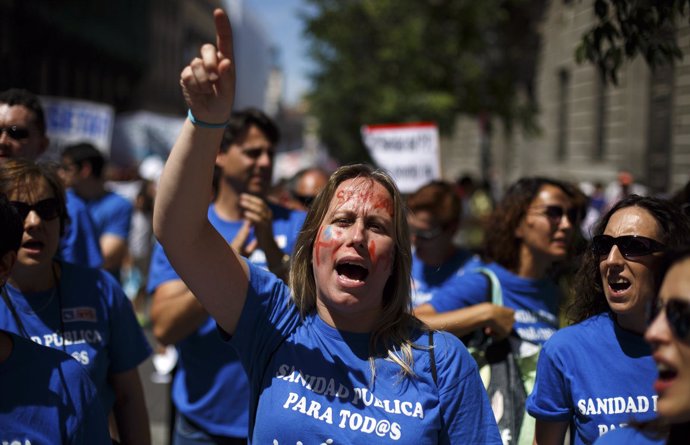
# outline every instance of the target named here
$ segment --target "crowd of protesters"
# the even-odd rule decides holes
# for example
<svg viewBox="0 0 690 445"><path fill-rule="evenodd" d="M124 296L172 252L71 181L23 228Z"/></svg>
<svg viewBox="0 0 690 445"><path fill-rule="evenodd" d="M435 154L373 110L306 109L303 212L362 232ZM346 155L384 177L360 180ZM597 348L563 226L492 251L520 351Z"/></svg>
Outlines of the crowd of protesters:
<svg viewBox="0 0 690 445"><path fill-rule="evenodd" d="M141 181L131 201L110 189L106 181L107 159L93 144L77 143L63 149L58 165L40 160L49 143L42 106L35 95L19 88L0 92L0 443L151 444L150 426L138 368L153 352L175 347L177 363L170 390L176 414L170 427L172 444L311 443L394 443L559 444L687 443L690 433L690 229L687 187L668 200L652 196L624 170L611 184L580 187L560 179L538 176L519 178L496 200L492 188L464 175L456 184L436 179L404 197L388 173L363 164L343 166L333 172L310 166L273 190L274 156L281 135L275 123L259 109L232 111L235 83L231 30L225 13L214 11L218 46L207 44L181 73L181 88L190 113L166 163L149 175L142 164ZM158 345L150 347L142 327L150 327Z"/></svg>

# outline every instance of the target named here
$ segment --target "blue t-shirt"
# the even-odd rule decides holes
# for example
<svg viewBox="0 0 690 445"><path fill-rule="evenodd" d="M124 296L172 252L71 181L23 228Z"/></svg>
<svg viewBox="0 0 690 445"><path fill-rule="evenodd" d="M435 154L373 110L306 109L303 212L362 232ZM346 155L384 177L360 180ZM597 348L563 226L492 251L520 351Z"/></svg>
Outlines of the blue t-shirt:
<svg viewBox="0 0 690 445"><path fill-rule="evenodd" d="M412 291L413 306L417 306L421 304L426 303L432 298L433 292L442 286L449 279L463 269L466 264L472 259L473 254L469 250L463 249L457 249L452 256L439 266L431 266L424 264L414 253L412 259Z"/></svg>
<svg viewBox="0 0 690 445"><path fill-rule="evenodd" d="M437 383L432 378L428 335L420 331L411 333L413 340L419 347L413 349L414 378L402 377L399 365L381 357L375 359L376 375L372 383L369 356L369 334L357 334L340 331L328 325L314 312L303 319L290 298L290 289L272 274L250 264L250 280L247 298L236 331L229 343L237 349L249 377L254 401L258 399L256 421L251 439L253 443L300 443L455 444L501 444L498 430L474 361L459 340L450 334L437 332L434 337L434 353L437 372Z"/></svg>
<svg viewBox="0 0 690 445"><path fill-rule="evenodd" d="M108 381L108 376L134 369L150 355L151 351L143 332L136 319L131 304L117 282L107 272L62 262L59 286L44 292L24 294L7 283L8 294L20 320L19 325L5 302L0 303L0 328L4 329L29 338L39 344L66 352L83 365L96 386L105 412L109 414L114 402L114 393ZM62 322L58 317L62 310Z"/></svg>
<svg viewBox="0 0 690 445"><path fill-rule="evenodd" d="M125 198L113 192L108 192L96 199L83 201L90 214L95 225L96 232L99 237L107 234L116 236L125 240L128 238L133 210L133 205Z"/></svg>
<svg viewBox="0 0 690 445"><path fill-rule="evenodd" d="M234 350L221 340L217 332L215 322L210 316L195 332L176 344L179 356L177 369L172 386L172 399L179 412L206 431L212 434L233 437L246 437L248 425L249 388L246 375ZM306 213L272 205L274 235L277 245L287 253L291 253L305 217ZM157 287L169 281L181 279L170 264L160 244L156 243L152 257L148 283L148 292L153 293ZM243 221L227 221L220 218L211 204L208 211L209 221L227 241L231 242L242 226ZM250 261L266 268L265 253L257 248L250 257ZM254 238L253 229L249 242Z"/></svg>
<svg viewBox="0 0 690 445"><path fill-rule="evenodd" d="M536 382L532 393L527 400L527 411L538 420L557 422L570 422L573 444L591 444L601 435L627 424L632 420L641 421L651 420L655 416L657 396L653 389L653 383L657 375L656 365L651 357L651 349L642 336L620 328L608 313L603 313L559 331L543 346L538 362Z"/></svg>
<svg viewBox="0 0 690 445"><path fill-rule="evenodd" d="M537 344L543 344L558 328L558 307L561 295L560 289L555 282L547 278L537 280L520 277L496 263L490 263L481 266L489 269L495 273L501 285L504 306L515 310L515 320L514 329L521 339ZM463 274L456 275L451 278L440 288L434 291L430 304L437 312L446 312L490 301L488 280L486 276L478 272L471 270L471 266L466 266Z"/></svg>
<svg viewBox="0 0 690 445"><path fill-rule="evenodd" d="M80 199L72 192L69 189L66 193L66 203L69 220L66 226L64 235L61 239L59 251L57 257L62 260L67 262L84 266L97 268L101 266L103 262L100 247L98 234L95 228L95 225L86 207Z"/></svg>
<svg viewBox="0 0 690 445"><path fill-rule="evenodd" d="M599 437L594 443L596 445L662 445L666 443L666 439L664 437L656 439L634 428L630 427L625 427L613 430Z"/></svg>
<svg viewBox="0 0 690 445"><path fill-rule="evenodd" d="M7 359L0 363L0 444L85 444L111 444L106 416L99 402L96 389L85 371L78 363L63 352L39 346L28 340L8 332L13 344L11 353Z"/></svg>

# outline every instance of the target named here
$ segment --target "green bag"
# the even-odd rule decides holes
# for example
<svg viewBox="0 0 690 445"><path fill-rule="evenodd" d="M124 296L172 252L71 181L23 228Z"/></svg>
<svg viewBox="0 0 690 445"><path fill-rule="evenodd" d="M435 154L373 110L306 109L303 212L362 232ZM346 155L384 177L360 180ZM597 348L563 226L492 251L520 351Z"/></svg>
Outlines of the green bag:
<svg viewBox="0 0 690 445"><path fill-rule="evenodd" d="M541 346L520 339L513 331L505 340L496 341L479 330L468 340L467 347L477 362L480 374L489 398L504 445L529 445L533 444L535 419L525 412L525 402L528 395L532 392L536 377L536 366ZM482 273L489 281L490 301L496 305L503 306L503 297L500 283L494 272L487 268L480 268L475 271Z"/></svg>

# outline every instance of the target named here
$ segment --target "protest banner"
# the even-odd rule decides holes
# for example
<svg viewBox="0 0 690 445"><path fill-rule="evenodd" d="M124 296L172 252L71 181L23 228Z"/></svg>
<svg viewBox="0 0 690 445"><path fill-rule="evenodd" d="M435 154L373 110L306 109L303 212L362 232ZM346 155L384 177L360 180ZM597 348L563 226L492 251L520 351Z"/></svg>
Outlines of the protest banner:
<svg viewBox="0 0 690 445"><path fill-rule="evenodd" d="M406 123L402 124L366 125L361 130L364 143L376 164L390 173L403 193L410 193L432 180L440 178L440 162L439 135L437 126L432 123Z"/></svg>
<svg viewBox="0 0 690 445"><path fill-rule="evenodd" d="M106 155L110 154L112 132L114 117L114 109L109 105L101 103L59 97L41 96L40 100L44 109L47 135L50 139L50 145L43 157L50 159L57 160L63 148L68 145L81 142L90 142Z"/></svg>

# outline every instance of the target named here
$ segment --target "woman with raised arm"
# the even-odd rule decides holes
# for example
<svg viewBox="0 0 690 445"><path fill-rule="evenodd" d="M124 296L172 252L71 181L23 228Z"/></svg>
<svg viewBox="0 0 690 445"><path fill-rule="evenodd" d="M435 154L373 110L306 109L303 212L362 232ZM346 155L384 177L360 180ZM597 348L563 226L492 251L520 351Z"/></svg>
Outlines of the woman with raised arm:
<svg viewBox="0 0 690 445"><path fill-rule="evenodd" d="M198 196L209 196L216 149L232 107L234 83L231 30L225 12L216 9L217 48L208 43L182 73L182 90L191 111L163 172L154 217L154 229L176 271L217 322L237 351L249 377L252 392L250 438L255 443L464 443L501 443L475 364L458 340L447 334L428 332L410 313L410 243L404 207L400 194L388 174L360 165L340 168L314 201L296 245L290 276L291 289L271 273L247 263L212 227L207 219L206 202Z"/></svg>

